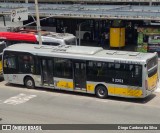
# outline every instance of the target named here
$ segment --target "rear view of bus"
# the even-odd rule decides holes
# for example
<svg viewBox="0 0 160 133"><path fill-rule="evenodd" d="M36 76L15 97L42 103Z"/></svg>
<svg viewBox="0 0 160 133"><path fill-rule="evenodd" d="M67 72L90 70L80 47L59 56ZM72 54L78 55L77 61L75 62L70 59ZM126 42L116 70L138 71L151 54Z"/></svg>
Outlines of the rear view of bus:
<svg viewBox="0 0 160 133"><path fill-rule="evenodd" d="M158 78L158 56L154 56L154 57L148 60L147 63L147 68L146 66L147 70L147 73L145 82L146 96L150 94L157 88Z"/></svg>

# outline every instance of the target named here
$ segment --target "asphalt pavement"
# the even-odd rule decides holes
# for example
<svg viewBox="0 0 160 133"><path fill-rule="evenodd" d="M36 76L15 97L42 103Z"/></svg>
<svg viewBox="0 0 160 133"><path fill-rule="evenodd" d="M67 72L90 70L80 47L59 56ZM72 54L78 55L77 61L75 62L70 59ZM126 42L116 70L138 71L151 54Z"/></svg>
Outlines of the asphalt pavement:
<svg viewBox="0 0 160 133"><path fill-rule="evenodd" d="M0 124L155 124L160 123L160 93L156 91L148 97L144 99L133 99L114 97L110 97L107 99L98 99L93 95L63 91L41 88L31 89L27 89L23 86L19 85L8 84L4 81L0 81ZM70 132L92 132L90 131L67 131ZM149 133L154 133L157 131L151 131L150 129ZM94 132L107 132L105 131L91 131ZM122 132L124 133L124 131L115 131L116 133ZM147 131L140 131L145 133ZM47 132L53 132L52 130ZM19 131L14 131L16 133ZM59 132L58 130L54 132ZM66 132L65 130L61 132ZM109 131L111 133L114 131ZM134 130L130 132L135 132Z"/></svg>

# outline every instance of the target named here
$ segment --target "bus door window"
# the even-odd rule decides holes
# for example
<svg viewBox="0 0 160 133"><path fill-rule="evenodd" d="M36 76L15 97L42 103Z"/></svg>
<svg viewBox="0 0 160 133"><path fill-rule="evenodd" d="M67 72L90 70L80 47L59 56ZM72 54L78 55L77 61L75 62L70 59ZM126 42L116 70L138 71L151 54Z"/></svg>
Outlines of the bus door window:
<svg viewBox="0 0 160 133"><path fill-rule="evenodd" d="M43 60L42 58L42 71L43 83L46 83L48 79L47 67L46 60Z"/></svg>
<svg viewBox="0 0 160 133"><path fill-rule="evenodd" d="M41 60L42 70L42 80L43 84L46 84L51 85L52 84L53 86L53 61L50 59L43 59Z"/></svg>
<svg viewBox="0 0 160 133"><path fill-rule="evenodd" d="M50 84L53 84L54 83L53 80L54 82L53 78L53 74L54 76L53 71L53 61L52 60L48 60L47 64L48 63L47 65L48 69L48 77L49 79L48 80Z"/></svg>
<svg viewBox="0 0 160 133"><path fill-rule="evenodd" d="M75 89L87 90L86 89L86 63L84 62L74 62L74 83Z"/></svg>

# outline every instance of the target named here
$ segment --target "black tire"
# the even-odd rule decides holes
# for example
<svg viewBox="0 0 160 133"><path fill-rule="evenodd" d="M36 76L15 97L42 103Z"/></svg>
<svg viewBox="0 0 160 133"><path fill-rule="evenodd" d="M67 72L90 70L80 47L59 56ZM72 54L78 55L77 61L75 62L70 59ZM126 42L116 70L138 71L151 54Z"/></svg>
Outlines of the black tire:
<svg viewBox="0 0 160 133"><path fill-rule="evenodd" d="M107 88L101 85L97 87L96 88L95 93L97 97L103 99L108 97L108 92Z"/></svg>
<svg viewBox="0 0 160 133"><path fill-rule="evenodd" d="M25 86L29 89L34 89L35 88L35 84L34 80L30 77L27 77L25 80Z"/></svg>

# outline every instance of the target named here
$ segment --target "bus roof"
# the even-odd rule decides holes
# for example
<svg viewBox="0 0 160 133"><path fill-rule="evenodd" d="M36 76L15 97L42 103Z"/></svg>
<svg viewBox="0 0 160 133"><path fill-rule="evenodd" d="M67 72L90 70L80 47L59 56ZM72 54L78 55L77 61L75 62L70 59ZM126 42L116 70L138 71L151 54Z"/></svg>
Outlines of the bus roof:
<svg viewBox="0 0 160 133"><path fill-rule="evenodd" d="M0 39L12 40L19 41L24 41L33 42L37 42L37 40L35 36L36 35L30 34L19 33L13 32L0 32Z"/></svg>
<svg viewBox="0 0 160 133"><path fill-rule="evenodd" d="M54 46L38 45L32 44L28 45L28 44L23 43L21 44L17 44L10 46L5 49L5 51L8 50L20 52L26 52L31 53L35 55L43 56L56 57L70 58L77 59L91 60L104 61L111 61L111 62L115 61L119 61L119 60L125 63L130 62L130 63L132 62L133 64L139 62L144 62L149 59L155 56L158 53L145 53L135 52L125 51L107 50L102 49L104 48L96 47L82 46L64 45Z"/></svg>
<svg viewBox="0 0 160 133"><path fill-rule="evenodd" d="M46 31L41 31L42 39L45 37L50 37L60 39L67 39L75 37L73 34L67 33L61 33ZM29 29L23 29L25 30L20 30L19 33L26 33L31 34L38 35L37 30Z"/></svg>
<svg viewBox="0 0 160 133"><path fill-rule="evenodd" d="M37 32L30 30L32 31L25 31L27 32L22 31L18 32L0 32L0 39L6 40L19 41L25 41L33 43L38 41L39 39L38 34L37 36ZM76 37L72 34L66 33L58 33L54 32L42 31L41 34L42 32L41 36L42 34L42 41L45 42L55 42L57 40L66 40L75 38Z"/></svg>

